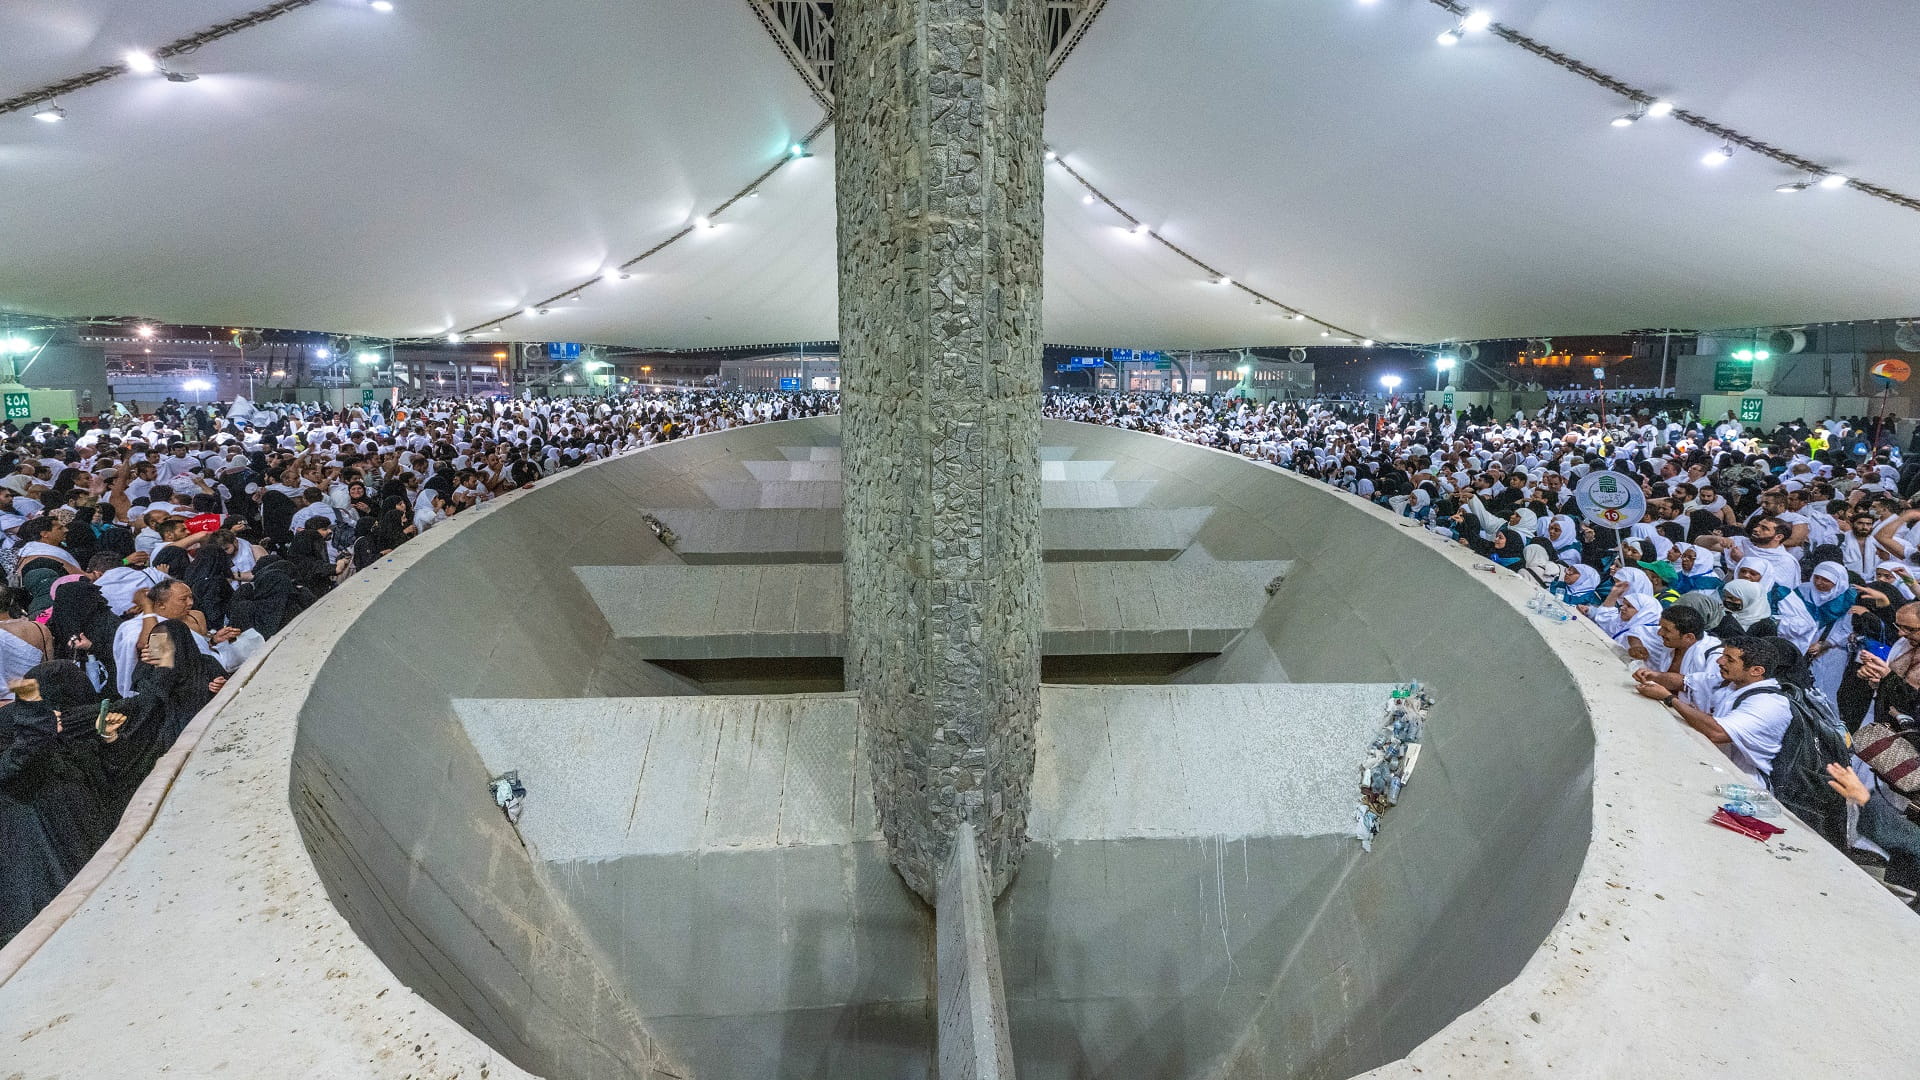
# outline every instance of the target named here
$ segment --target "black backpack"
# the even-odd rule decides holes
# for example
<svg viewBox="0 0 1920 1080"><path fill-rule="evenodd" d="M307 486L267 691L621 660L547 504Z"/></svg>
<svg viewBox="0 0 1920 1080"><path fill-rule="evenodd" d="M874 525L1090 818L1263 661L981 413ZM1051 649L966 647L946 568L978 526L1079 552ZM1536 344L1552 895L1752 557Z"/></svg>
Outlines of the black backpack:
<svg viewBox="0 0 1920 1080"><path fill-rule="evenodd" d="M1843 850L1847 847L1847 801L1828 786L1827 764L1847 765L1851 756L1848 733L1833 704L1820 690L1791 683L1792 673L1784 673L1779 686L1746 690L1731 702L1734 708L1756 694L1778 694L1786 698L1792 714L1771 768L1767 783L1777 801L1825 839Z"/></svg>

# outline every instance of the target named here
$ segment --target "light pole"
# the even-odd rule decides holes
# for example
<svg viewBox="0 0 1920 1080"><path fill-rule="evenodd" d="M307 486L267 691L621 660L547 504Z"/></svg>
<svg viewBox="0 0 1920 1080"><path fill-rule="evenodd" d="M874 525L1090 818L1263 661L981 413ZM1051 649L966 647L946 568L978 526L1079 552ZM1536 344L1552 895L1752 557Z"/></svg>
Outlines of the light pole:
<svg viewBox="0 0 1920 1080"><path fill-rule="evenodd" d="M1237 389L1243 398L1247 396L1249 385L1250 376L1253 370L1251 365L1244 363L1238 366L1237 371L1241 377Z"/></svg>
<svg viewBox="0 0 1920 1080"><path fill-rule="evenodd" d="M1605 373L1604 365L1595 369L1593 373L1594 377L1600 384L1600 421L1604 430L1607 422L1606 409L1606 391L1604 383Z"/></svg>
<svg viewBox="0 0 1920 1080"><path fill-rule="evenodd" d="M1435 360L1436 376L1436 391L1442 390L1445 377L1456 365L1454 357L1442 355Z"/></svg>

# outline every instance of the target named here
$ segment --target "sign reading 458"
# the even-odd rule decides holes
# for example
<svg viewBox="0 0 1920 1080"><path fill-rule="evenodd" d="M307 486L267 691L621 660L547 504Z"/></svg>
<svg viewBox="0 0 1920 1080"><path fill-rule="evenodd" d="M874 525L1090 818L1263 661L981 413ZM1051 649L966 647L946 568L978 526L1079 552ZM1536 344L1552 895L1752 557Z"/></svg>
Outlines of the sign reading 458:
<svg viewBox="0 0 1920 1080"><path fill-rule="evenodd" d="M5 420L12 421L31 418L32 408L29 394L18 392L4 393L4 400Z"/></svg>

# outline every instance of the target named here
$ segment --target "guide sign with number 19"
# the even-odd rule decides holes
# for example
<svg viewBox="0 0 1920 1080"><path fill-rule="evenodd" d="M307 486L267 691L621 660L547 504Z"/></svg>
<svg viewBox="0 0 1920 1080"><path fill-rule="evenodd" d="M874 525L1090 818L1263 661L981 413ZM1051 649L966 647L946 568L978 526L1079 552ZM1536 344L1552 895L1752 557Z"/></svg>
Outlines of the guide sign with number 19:
<svg viewBox="0 0 1920 1080"><path fill-rule="evenodd" d="M1576 503L1585 518L1595 526L1613 529L1623 529L1639 522L1646 513L1646 495L1633 480L1618 473L1602 471L1585 476L1575 488Z"/></svg>

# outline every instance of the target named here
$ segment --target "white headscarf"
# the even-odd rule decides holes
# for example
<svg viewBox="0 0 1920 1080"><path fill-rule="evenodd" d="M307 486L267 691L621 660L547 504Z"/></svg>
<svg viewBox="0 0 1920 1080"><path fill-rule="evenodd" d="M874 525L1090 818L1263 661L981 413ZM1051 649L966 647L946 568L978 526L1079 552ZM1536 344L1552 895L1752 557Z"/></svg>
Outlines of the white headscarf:
<svg viewBox="0 0 1920 1080"><path fill-rule="evenodd" d="M1646 572L1634 567L1625 567L1616 576L1616 581L1627 584L1627 594L1637 593L1644 593L1650 597L1654 595L1652 579Z"/></svg>
<svg viewBox="0 0 1920 1080"><path fill-rule="evenodd" d="M1760 575L1759 585L1765 593L1770 595L1773 588L1779 583L1770 563L1766 560L1758 558L1749 558L1735 562L1734 573L1737 580L1741 571L1751 569Z"/></svg>
<svg viewBox="0 0 1920 1080"><path fill-rule="evenodd" d="M1850 580L1844 567L1837 562L1827 561L1817 565L1807 581L1800 586L1799 591L1816 605L1825 605L1845 592L1850 586ZM1835 583L1831 589L1821 589L1815 581L1816 577Z"/></svg>
<svg viewBox="0 0 1920 1080"><path fill-rule="evenodd" d="M1578 528L1573 518L1567 515L1558 515L1551 518L1548 524L1547 537L1557 550L1572 546L1579 542Z"/></svg>
<svg viewBox="0 0 1920 1080"><path fill-rule="evenodd" d="M1567 569L1573 570L1576 575L1575 581L1567 587L1567 592L1574 594L1590 593L1597 589L1601 582L1600 574L1595 568L1582 563L1569 564Z"/></svg>
<svg viewBox="0 0 1920 1080"><path fill-rule="evenodd" d="M1737 610L1730 605L1726 606L1728 613L1743 630L1751 627L1756 623L1771 616L1771 606L1768 600L1766 587L1759 583L1736 578L1725 585L1721 591L1724 598L1738 599L1740 606Z"/></svg>

